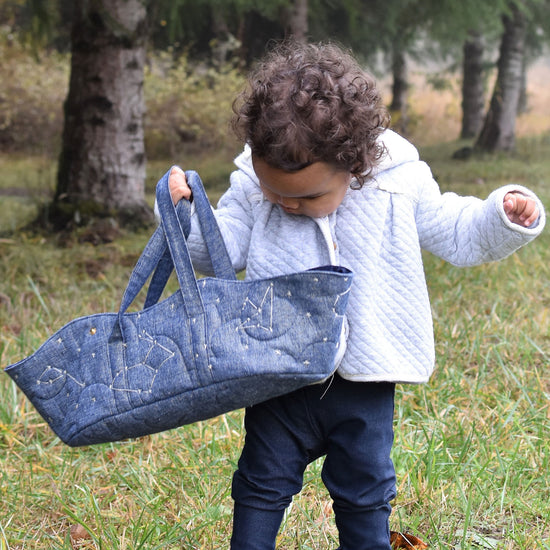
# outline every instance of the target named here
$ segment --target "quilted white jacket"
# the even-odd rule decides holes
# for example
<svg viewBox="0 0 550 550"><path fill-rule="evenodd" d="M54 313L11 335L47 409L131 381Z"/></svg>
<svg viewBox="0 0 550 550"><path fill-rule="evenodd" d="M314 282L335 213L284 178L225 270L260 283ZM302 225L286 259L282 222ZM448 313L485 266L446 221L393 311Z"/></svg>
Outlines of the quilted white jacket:
<svg viewBox="0 0 550 550"><path fill-rule="evenodd" d="M434 342L431 312L420 250L426 249L456 266L470 266L503 258L533 239L542 231L546 220L543 207L539 200L540 217L531 228L525 228L510 222L503 211L503 196L512 189L535 197L529 190L517 185L497 189L485 200L448 193L441 194L428 166L420 161L416 148L391 130L381 135L388 152L371 180L360 190L349 189L337 211L325 218L311 218L289 214L264 199L252 166L250 152L248 148L234 161L238 169L231 176L231 186L220 200L215 213L235 269L246 269L246 278L263 278L330 264L344 265L355 273L347 311L349 333L347 349L338 371L346 379L360 381L426 382L434 368ZM189 244L195 267L203 273L209 273L211 268L205 252L198 224L194 219Z"/></svg>

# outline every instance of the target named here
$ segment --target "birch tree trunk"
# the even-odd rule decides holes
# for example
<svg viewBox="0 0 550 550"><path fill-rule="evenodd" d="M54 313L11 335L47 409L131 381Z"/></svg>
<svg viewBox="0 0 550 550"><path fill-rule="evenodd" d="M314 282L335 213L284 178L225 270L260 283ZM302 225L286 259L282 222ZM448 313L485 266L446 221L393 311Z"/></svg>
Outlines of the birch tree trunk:
<svg viewBox="0 0 550 550"><path fill-rule="evenodd" d="M485 119L483 127L474 148L484 151L492 152L497 151L510 151L515 149L515 125L519 99L521 94L523 65L527 24L525 17L515 6L510 5L510 15L503 16L504 30L501 42L499 54L497 79L488 112Z"/></svg>
<svg viewBox="0 0 550 550"><path fill-rule="evenodd" d="M146 10L143 0L79 0L75 3L72 29L71 72L69 90L65 105L65 120L56 191L50 217L56 226L61 227L73 222L84 223L90 218L111 216L118 220L138 222L150 221L151 215L145 203L145 159L143 120L145 110L143 92L146 33Z"/></svg>
<svg viewBox="0 0 550 550"><path fill-rule="evenodd" d="M484 48L483 37L478 33L472 32L468 40L464 43L463 50L463 72L462 95L462 108L463 114L462 118L461 139L473 138L478 135L483 123L484 100L483 57Z"/></svg>

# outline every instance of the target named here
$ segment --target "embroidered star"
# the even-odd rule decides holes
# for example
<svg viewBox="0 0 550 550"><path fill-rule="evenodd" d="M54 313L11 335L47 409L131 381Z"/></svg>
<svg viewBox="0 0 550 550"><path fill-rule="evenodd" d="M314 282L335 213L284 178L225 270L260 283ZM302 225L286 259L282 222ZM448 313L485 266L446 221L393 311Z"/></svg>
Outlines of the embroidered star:
<svg viewBox="0 0 550 550"><path fill-rule="evenodd" d="M242 312L245 319L239 326L240 329L245 329L256 328L271 332L273 325L273 288L271 284L266 290L259 304L255 304L248 296L243 303Z"/></svg>
<svg viewBox="0 0 550 550"><path fill-rule="evenodd" d="M71 375L64 370L48 365L36 381L37 385L44 384L54 384L62 379L63 383L68 379L69 379L76 383L80 387L85 387L85 384L81 382Z"/></svg>
<svg viewBox="0 0 550 550"><path fill-rule="evenodd" d="M127 366L114 377L111 387L112 391L119 391L136 393L145 392L151 393L154 382L159 371L166 361L170 359L175 355L174 352L157 342L153 337L146 333L140 339L150 344L143 358L137 363ZM132 384L132 370L141 369L140 375L138 377L139 384L135 387L125 387Z"/></svg>

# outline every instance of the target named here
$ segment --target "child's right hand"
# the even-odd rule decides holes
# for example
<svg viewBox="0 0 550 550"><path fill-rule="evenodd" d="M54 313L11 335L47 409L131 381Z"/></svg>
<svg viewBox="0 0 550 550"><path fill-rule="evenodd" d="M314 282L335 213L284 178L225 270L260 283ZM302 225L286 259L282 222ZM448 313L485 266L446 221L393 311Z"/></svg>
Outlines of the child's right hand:
<svg viewBox="0 0 550 550"><path fill-rule="evenodd" d="M174 206L182 199L190 200L191 196L191 190L186 181L185 173L178 166L174 166L171 171L169 177L169 189Z"/></svg>
<svg viewBox="0 0 550 550"><path fill-rule="evenodd" d="M519 192L510 192L505 195L503 207L506 214L510 221L525 227L528 227L534 223L539 216L539 210L537 204L534 199Z"/></svg>

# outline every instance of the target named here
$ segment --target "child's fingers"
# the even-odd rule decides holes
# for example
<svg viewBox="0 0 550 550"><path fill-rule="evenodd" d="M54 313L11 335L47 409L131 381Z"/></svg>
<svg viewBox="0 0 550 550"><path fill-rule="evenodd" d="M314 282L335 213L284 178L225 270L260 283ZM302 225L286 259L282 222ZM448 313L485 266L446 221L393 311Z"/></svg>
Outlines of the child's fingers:
<svg viewBox="0 0 550 550"><path fill-rule="evenodd" d="M191 196L191 190L188 185L186 179L185 174L181 168L174 166L170 172L169 181L169 188L173 203L176 204L182 199L188 200Z"/></svg>
<svg viewBox="0 0 550 550"><path fill-rule="evenodd" d="M504 201L503 206L506 213L508 215L512 214L515 208L515 201L513 197L509 193L507 196L506 194Z"/></svg>
<svg viewBox="0 0 550 550"><path fill-rule="evenodd" d="M536 221L539 216L539 211L536 205L535 201L531 200L525 209L523 214L520 216L520 220L523 222L524 226L528 227Z"/></svg>
<svg viewBox="0 0 550 550"><path fill-rule="evenodd" d="M531 198L520 193L508 193L504 198L504 209L509 219L514 223L527 227L535 222L539 215L539 211L536 202Z"/></svg>
<svg viewBox="0 0 550 550"><path fill-rule="evenodd" d="M537 219L538 215L538 209L534 200L529 197L522 195L516 195L516 211L519 218L520 223L525 226L529 226Z"/></svg>

